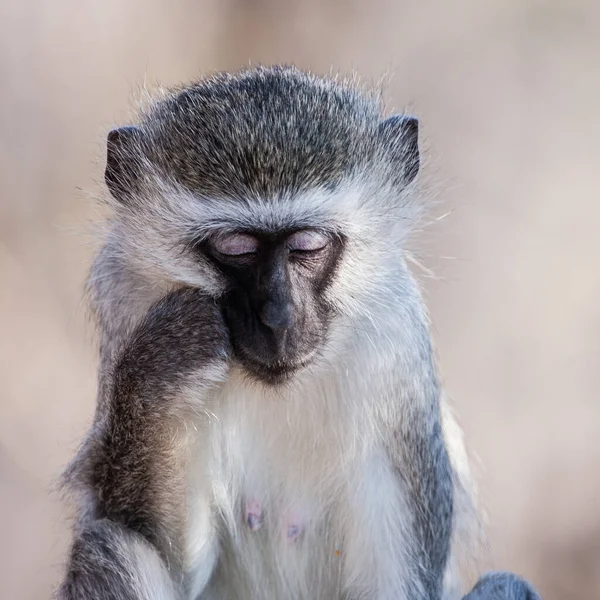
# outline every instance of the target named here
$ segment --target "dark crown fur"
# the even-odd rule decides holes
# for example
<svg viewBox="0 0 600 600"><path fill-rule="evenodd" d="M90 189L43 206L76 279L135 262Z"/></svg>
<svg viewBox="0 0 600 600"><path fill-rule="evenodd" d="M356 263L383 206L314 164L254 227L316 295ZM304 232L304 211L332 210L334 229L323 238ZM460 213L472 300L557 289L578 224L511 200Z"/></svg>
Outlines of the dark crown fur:
<svg viewBox="0 0 600 600"><path fill-rule="evenodd" d="M114 130L109 136L106 178L109 188L117 197L132 188L145 160L150 162L162 178L176 182L200 195L235 198L271 198L277 195L293 195L312 187L335 188L343 179L368 170L383 162L391 162L390 179L405 184L414 178L418 169L419 155L417 144L418 124L415 118L400 116L383 119L380 98L375 94L365 92L351 83L304 73L293 67L261 67L232 74L222 73L177 90L154 104L141 115L139 126Z"/></svg>

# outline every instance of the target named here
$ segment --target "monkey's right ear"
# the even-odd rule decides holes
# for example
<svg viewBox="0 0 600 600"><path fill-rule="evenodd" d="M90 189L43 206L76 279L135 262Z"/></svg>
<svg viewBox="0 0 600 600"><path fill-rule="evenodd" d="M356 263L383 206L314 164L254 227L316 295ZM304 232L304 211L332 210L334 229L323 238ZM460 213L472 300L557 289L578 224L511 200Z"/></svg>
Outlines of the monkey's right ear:
<svg viewBox="0 0 600 600"><path fill-rule="evenodd" d="M420 164L420 155L418 142L419 124L418 119L414 117L406 115L394 115L382 121L379 125L378 132L387 150L402 170L402 181L407 186L416 176L419 170Z"/></svg>
<svg viewBox="0 0 600 600"><path fill-rule="evenodd" d="M139 176L140 160L140 142L142 138L142 131L132 125L111 130L107 137L107 153L105 173L105 181L108 188L114 198L120 201L126 201L134 188Z"/></svg>

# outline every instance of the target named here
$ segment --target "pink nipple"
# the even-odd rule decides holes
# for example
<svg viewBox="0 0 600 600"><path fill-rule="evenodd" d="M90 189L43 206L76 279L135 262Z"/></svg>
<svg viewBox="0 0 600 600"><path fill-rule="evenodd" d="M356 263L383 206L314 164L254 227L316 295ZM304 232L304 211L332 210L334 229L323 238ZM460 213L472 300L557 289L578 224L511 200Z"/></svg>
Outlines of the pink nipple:
<svg viewBox="0 0 600 600"><path fill-rule="evenodd" d="M303 521L300 516L292 512L288 514L286 536L289 541L294 542L298 540L302 534L304 530L305 525Z"/></svg>
<svg viewBox="0 0 600 600"><path fill-rule="evenodd" d="M263 521L262 507L258 501L254 498L250 498L245 502L244 515L244 519L250 531L256 531L261 528Z"/></svg>

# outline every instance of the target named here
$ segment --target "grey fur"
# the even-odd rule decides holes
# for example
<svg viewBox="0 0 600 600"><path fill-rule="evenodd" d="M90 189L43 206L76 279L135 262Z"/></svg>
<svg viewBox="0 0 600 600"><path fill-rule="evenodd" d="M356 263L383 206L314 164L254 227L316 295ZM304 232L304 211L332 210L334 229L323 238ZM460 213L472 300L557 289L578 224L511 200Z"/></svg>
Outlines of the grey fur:
<svg viewBox="0 0 600 600"><path fill-rule="evenodd" d="M468 595L464 597L464 600L505 600L509 599L518 600L540 600L540 597L535 589L526 581L513 573L505 572L490 572L485 575L479 580L474 588Z"/></svg>
<svg viewBox="0 0 600 600"><path fill-rule="evenodd" d="M135 598L135 573L131 572L134 561L126 552L132 537L162 560L175 580L182 581L182 541L185 537L182 507L185 503L183 487L186 455L170 446L185 437L186 409L177 401L175 389L193 374L227 361L229 344L226 330L214 301L199 290L183 289L169 294L152 307L121 348L109 371L103 375L110 383L100 388L106 396L99 405L96 421L84 445L65 475L69 488L85 503L71 555L68 579L59 594L59 598L87 598L90 589L98 587L98 598Z"/></svg>
<svg viewBox="0 0 600 600"><path fill-rule="evenodd" d="M381 120L381 108L377 98L360 93L355 87L342 83L333 86L330 80L320 79L289 68L251 70L236 75L219 74L186 87L150 109L141 119L141 151L162 169L164 176L171 177L200 195L244 199L282 194L297 195L301 190L322 185L335 186L356 171L379 159L377 137L373 135Z"/></svg>
<svg viewBox="0 0 600 600"><path fill-rule="evenodd" d="M469 513L473 501L457 453L461 442L450 440L424 306L404 261L402 242L421 209L410 189L419 167L417 120L407 116L384 117L379 97L348 82L313 76L285 66L218 75L170 92L144 110L136 126L115 130L109 134L106 179L113 211L106 240L92 268L88 291L100 333L99 401L94 424L66 474L66 484L82 502L65 580L58 593L59 600L150 600L248 598L379 600L437 600L450 597L444 582L457 563L459 518ZM250 327L242 317L234 329L231 315L232 275L210 255L210 241L215 232L251 231L278 248L279 237L303 227L316 227L336 239L328 259L284 271L276 280L296 288L289 295L300 337L311 328L321 334L303 342L318 346L313 362L284 381L260 374L250 382L237 337ZM277 556L275 534L267 528L252 537L244 533L238 512L245 486L265 459L273 472L269 497L273 506L287 498L281 490L295 477L304 483L293 488L313 501L314 529L308 520L296 562L288 549ZM466 599L538 600L523 581L509 573L485 576ZM304 449L286 479L276 480L278 454L294 456L296 446ZM303 469L328 451L334 462L321 465L323 476ZM196 470L214 478L200 494L192 482ZM194 529L195 512L209 515L204 529ZM345 452L356 452L356 465L344 463ZM262 437L273 455L260 456ZM293 425L289 442L277 432ZM345 559L336 563L339 544ZM388 316L395 329L381 325ZM312 539L315 547L301 550Z"/></svg>

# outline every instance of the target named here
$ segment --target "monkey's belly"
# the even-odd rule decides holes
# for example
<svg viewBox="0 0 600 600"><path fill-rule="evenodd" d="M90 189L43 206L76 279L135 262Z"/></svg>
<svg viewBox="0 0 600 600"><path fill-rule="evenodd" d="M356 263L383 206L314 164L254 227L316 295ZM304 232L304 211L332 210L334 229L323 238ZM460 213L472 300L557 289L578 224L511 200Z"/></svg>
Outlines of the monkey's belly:
<svg viewBox="0 0 600 600"><path fill-rule="evenodd" d="M242 409L218 414L218 423L211 424L209 448L204 447L204 456L210 455L203 487L210 494L218 540L216 566L201 600L335 600L340 597L339 584L343 554L339 545L339 537L333 524L335 496L331 488L338 488L337 477L322 466L327 464L333 472L335 460L330 449L306 440L300 427L294 429L294 435L270 425L269 404L261 402L259 407L247 398ZM282 410L271 404L270 411ZM287 422L279 416L278 423Z"/></svg>
<svg viewBox="0 0 600 600"><path fill-rule="evenodd" d="M220 554L215 573L203 598L214 600L335 600L341 597L339 582L341 578L342 553L335 541L335 535L328 535L327 522L315 523L292 509L276 514L268 513L254 498L244 502L239 519L239 531L228 532L221 541Z"/></svg>
<svg viewBox="0 0 600 600"><path fill-rule="evenodd" d="M221 517L217 565L206 595L200 597L215 600L271 600L334 600L340 596L339 583L343 556L339 539L333 521L333 506L327 506L326 495L321 494L313 485L290 487L291 482L275 477L271 470L270 485L261 486L261 482L251 477L252 466L248 465L248 472L237 490L228 498L216 497Z"/></svg>

